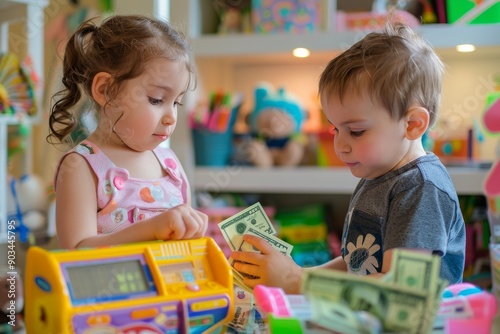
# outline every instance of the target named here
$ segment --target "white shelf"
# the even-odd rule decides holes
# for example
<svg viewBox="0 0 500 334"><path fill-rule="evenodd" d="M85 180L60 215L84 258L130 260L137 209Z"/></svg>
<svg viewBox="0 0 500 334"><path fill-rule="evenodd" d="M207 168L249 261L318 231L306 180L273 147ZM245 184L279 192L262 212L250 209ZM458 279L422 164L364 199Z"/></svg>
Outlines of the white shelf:
<svg viewBox="0 0 500 334"><path fill-rule="evenodd" d="M327 52L344 50L362 38L368 32L362 31L344 31L342 32L319 32L299 34L287 34L283 33L269 34L244 34L222 35L203 35L192 40L194 54L198 57L219 57L242 56L266 56L270 54L288 54L296 47L307 47L313 52ZM466 25L460 26L452 25L437 24L433 25L423 25L417 29L436 49L444 49L453 48L458 44L472 43L479 47L498 47L500 43L500 24L474 25Z"/></svg>
<svg viewBox="0 0 500 334"><path fill-rule="evenodd" d="M308 194L352 194L359 179L353 176L347 168L339 167L324 168L310 167L260 169L251 167L228 167L220 168L199 167L195 168L193 183L194 189L199 191L220 192L261 193L285 193ZM448 171L459 195L478 195L483 194L483 184L487 173L485 169L458 167L447 167Z"/></svg>

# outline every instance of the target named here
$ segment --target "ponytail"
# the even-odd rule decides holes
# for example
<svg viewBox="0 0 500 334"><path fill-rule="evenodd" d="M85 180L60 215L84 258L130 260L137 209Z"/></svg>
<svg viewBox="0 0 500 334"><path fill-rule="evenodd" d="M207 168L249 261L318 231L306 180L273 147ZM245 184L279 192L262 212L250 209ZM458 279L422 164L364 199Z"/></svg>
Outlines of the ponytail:
<svg viewBox="0 0 500 334"><path fill-rule="evenodd" d="M54 143L54 137L61 143L77 126L77 119L74 115L71 110L80 100L82 96L81 88L90 93L92 78L90 77L92 69L89 68L90 63L86 61L86 50L90 42L87 35L94 33L99 29L93 23L87 21L72 35L67 44L65 51L63 62L63 75L62 82L65 88L55 94L53 98L59 97L52 107L49 119L49 134L46 139L50 143Z"/></svg>

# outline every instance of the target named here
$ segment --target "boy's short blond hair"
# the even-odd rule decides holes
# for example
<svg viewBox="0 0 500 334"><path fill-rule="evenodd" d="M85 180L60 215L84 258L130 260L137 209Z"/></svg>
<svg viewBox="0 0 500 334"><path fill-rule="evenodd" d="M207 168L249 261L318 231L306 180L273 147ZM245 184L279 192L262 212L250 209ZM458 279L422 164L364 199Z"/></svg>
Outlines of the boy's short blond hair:
<svg viewBox="0 0 500 334"><path fill-rule="evenodd" d="M343 53L331 60L321 75L319 83L319 95L328 102L328 95L334 94L339 96L341 101L347 91L352 91L358 94L366 93L371 95L374 102L379 103L388 110L393 118L399 120L404 116L410 106L417 105L426 108L430 115L429 127L435 122L441 98L442 80L444 65L430 44L410 28L402 24L386 25L382 31L370 33Z"/></svg>

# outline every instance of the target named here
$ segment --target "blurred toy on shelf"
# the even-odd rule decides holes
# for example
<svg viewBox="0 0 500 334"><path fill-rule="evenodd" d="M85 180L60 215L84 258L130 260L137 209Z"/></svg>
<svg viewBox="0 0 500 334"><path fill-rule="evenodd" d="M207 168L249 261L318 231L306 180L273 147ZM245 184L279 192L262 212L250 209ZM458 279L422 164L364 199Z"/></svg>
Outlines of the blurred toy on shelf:
<svg viewBox="0 0 500 334"><path fill-rule="evenodd" d="M291 255L294 260L299 266L306 267L310 267L320 265L331 259L331 255L329 249L327 241L327 226L325 220L325 213L323 205L318 204L294 208L277 210L274 219L276 223L278 232L278 237L294 246Z"/></svg>
<svg viewBox="0 0 500 334"><path fill-rule="evenodd" d="M466 232L465 265L464 269L463 280L465 282L471 283L483 289L491 290L491 280L490 260L488 250L490 239L490 234L487 216L487 204L484 196L480 195L459 195L460 207L464 217Z"/></svg>
<svg viewBox="0 0 500 334"><path fill-rule="evenodd" d="M319 28L320 18L320 12L319 7L321 3L317 0L252 0L252 20L255 33L277 33L279 32L294 33L313 32Z"/></svg>
<svg viewBox="0 0 500 334"><path fill-rule="evenodd" d="M305 148L305 135L300 131L305 115L303 108L297 99L282 88L276 90L268 83L259 83L255 90L255 96L254 107L252 111L248 116L248 121L253 139L246 142L244 147L237 148L244 152L249 162L257 167L268 168L275 166L297 166L302 160Z"/></svg>
<svg viewBox="0 0 500 334"><path fill-rule="evenodd" d="M18 124L12 125L8 127L8 131L7 136L8 140L7 145L7 156L8 162L15 155L19 154L25 151L27 143L27 139L30 133L30 127L27 121L27 117L23 115L20 115Z"/></svg>
<svg viewBox="0 0 500 334"><path fill-rule="evenodd" d="M489 250L491 263L492 285L492 289L496 297L500 299L500 139L499 141L497 155L497 159L493 164L486 177L483 190L487 200L488 209L487 213L491 236ZM497 90L488 94L486 103L486 107L483 114L483 121L487 134L496 136L500 135L500 87L497 85Z"/></svg>
<svg viewBox="0 0 500 334"><path fill-rule="evenodd" d="M335 18L337 31L354 30L373 30L382 28L388 22L394 23L399 22L403 23L413 28L419 26L419 20L414 16L406 11L398 10L393 10L393 11L385 13L366 12L350 13L346 13L342 11L338 11Z"/></svg>
<svg viewBox="0 0 500 334"><path fill-rule="evenodd" d="M477 119L473 119L471 126L467 131L461 134L457 133L456 135L443 138L431 131L427 134L426 139L432 145L431 149L440 159L444 164L449 166L453 165L474 166L482 167L485 163L489 165L489 162L481 161L480 156L480 150L481 146L484 142L484 134Z"/></svg>
<svg viewBox="0 0 500 334"><path fill-rule="evenodd" d="M500 22L500 2L496 0L446 0L447 19L449 23L456 24L481 24L496 23Z"/></svg>
<svg viewBox="0 0 500 334"><path fill-rule="evenodd" d="M492 242L496 243L500 243L500 152L498 152L499 155L487 174L484 186L484 193L488 201L488 216L493 237ZM500 90L489 94L487 98L486 107L483 116L483 121L487 134L499 136L500 134Z"/></svg>
<svg viewBox="0 0 500 334"><path fill-rule="evenodd" d="M345 165L338 157L335 151L334 146L334 127L330 125L317 132L317 165L323 167L339 166L343 167Z"/></svg>
<svg viewBox="0 0 500 334"><path fill-rule="evenodd" d="M26 174L18 179L10 176L8 180L7 199L7 217L9 221L15 221L15 231L19 236L19 240L23 243L30 245L37 243L43 243L55 235L55 219L49 217L48 213L55 204L55 202L49 200L48 188L45 183L40 177L30 174Z"/></svg>
<svg viewBox="0 0 500 334"><path fill-rule="evenodd" d="M15 115L25 114L30 115L34 115L37 110L36 105L35 82L37 75L24 64L30 64L30 61L22 64L15 54L11 53L0 54L0 114Z"/></svg>
<svg viewBox="0 0 500 334"><path fill-rule="evenodd" d="M217 6L216 11L219 17L219 24L217 32L220 34L243 33L252 33L251 12L251 0L241 0L237 1L225 0L219 0L214 2L214 6Z"/></svg>

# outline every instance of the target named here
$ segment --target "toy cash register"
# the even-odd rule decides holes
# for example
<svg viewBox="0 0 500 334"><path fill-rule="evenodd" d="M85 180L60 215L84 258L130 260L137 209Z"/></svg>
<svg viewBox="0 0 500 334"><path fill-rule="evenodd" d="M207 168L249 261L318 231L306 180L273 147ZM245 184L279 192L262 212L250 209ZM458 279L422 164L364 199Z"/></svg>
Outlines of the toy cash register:
<svg viewBox="0 0 500 334"><path fill-rule="evenodd" d="M233 287L232 272L221 250L211 238L175 241L163 241L129 244L117 246L86 249L47 251L36 246L28 249L25 280L26 288L25 317L28 334L35 333L58 334L62 333L103 334L207 333L233 317Z"/></svg>

